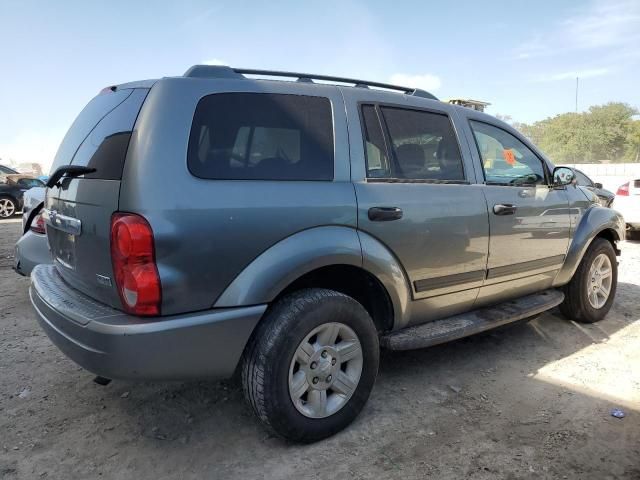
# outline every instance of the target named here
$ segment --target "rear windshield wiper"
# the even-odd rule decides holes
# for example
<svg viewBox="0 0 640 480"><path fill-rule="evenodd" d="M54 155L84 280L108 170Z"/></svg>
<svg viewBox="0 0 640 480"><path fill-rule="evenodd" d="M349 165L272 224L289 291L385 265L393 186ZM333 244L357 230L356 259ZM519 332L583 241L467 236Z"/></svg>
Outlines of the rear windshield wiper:
<svg viewBox="0 0 640 480"><path fill-rule="evenodd" d="M96 171L96 169L90 167L74 165L65 165L57 168L54 172L49 178L46 184L47 188L52 188L55 186L60 186L59 180L64 176L69 178L74 177L81 175L92 173Z"/></svg>

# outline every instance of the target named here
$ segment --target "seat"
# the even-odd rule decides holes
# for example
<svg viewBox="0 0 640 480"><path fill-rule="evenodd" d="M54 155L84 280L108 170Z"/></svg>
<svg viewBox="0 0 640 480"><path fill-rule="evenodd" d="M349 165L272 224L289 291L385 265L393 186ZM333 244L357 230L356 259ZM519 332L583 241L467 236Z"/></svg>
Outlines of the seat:
<svg viewBox="0 0 640 480"><path fill-rule="evenodd" d="M425 171L425 153L423 147L418 144L404 144L397 147L396 152L398 163L398 167L403 178L423 178Z"/></svg>
<svg viewBox="0 0 640 480"><path fill-rule="evenodd" d="M454 138L444 135L440 141L437 149L436 158L440 166L440 171L438 175L440 180L464 180L464 175L460 153L458 146Z"/></svg>

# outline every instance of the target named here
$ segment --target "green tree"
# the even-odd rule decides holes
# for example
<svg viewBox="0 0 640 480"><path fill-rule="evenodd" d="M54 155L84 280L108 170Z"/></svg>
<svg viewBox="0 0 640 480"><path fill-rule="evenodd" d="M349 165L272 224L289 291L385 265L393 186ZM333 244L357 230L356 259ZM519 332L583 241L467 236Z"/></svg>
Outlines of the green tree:
<svg viewBox="0 0 640 480"><path fill-rule="evenodd" d="M582 163L598 161L624 161L624 159L637 159L640 155L640 121L635 121L631 118L638 112L628 104L611 102L604 105L590 107L588 111L583 113L567 113L536 122L531 125L514 123L514 126L541 148L555 163Z"/></svg>
<svg viewBox="0 0 640 480"><path fill-rule="evenodd" d="M635 162L640 162L640 120L631 121L629 131L627 137L627 149L625 159Z"/></svg>

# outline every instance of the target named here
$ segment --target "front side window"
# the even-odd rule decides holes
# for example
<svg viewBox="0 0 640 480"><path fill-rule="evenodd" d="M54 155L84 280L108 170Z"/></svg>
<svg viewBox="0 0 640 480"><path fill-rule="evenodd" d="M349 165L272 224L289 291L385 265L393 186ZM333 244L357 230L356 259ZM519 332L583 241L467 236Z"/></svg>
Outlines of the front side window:
<svg viewBox="0 0 640 480"><path fill-rule="evenodd" d="M202 99L196 108L189 142L188 165L191 172L198 177L210 179L255 180L333 180L334 171L333 121L330 102L327 98L284 94L242 93L212 94Z"/></svg>
<svg viewBox="0 0 640 480"><path fill-rule="evenodd" d="M482 162L485 175L486 184L516 186L546 184L545 170L541 159L513 135L500 128L482 122L470 121Z"/></svg>

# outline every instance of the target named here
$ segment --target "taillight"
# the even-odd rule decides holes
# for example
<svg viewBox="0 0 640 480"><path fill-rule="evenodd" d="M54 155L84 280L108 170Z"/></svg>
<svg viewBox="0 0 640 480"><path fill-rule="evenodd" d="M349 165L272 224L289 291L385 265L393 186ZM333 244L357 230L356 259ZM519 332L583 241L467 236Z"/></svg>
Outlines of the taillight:
<svg viewBox="0 0 640 480"><path fill-rule="evenodd" d="M111 255L116 285L125 311L135 315L144 316L159 315L161 299L161 286L157 268L155 262L155 256L153 232L148 222L142 216L128 213L117 213L112 216L111 225Z"/></svg>
<svg viewBox="0 0 640 480"><path fill-rule="evenodd" d="M627 182L619 187L616 193L616 195L621 196L629 196L629 182Z"/></svg>
<svg viewBox="0 0 640 480"><path fill-rule="evenodd" d="M45 222L43 217L41 213L38 213L33 219L30 226L30 230L35 233L40 234L44 234L46 233L45 226Z"/></svg>

